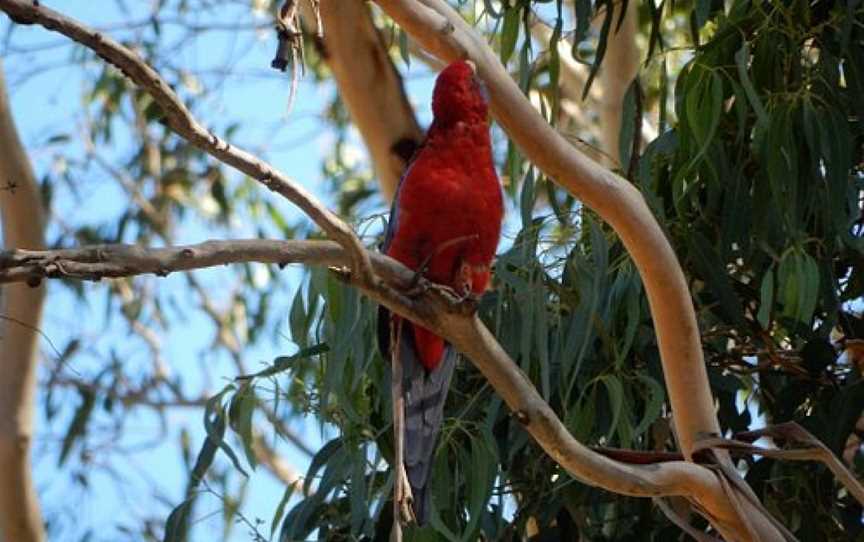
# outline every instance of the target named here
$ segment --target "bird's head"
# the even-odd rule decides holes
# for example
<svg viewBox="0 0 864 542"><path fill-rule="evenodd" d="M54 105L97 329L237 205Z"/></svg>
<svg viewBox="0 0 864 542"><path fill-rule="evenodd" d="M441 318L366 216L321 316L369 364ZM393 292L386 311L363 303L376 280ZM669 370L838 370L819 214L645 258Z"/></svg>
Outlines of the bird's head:
<svg viewBox="0 0 864 542"><path fill-rule="evenodd" d="M433 93L432 108L435 120L440 123L447 124L459 121L485 121L487 116L487 99L485 87L480 79L476 76L474 62L463 60L451 63L438 76Z"/></svg>

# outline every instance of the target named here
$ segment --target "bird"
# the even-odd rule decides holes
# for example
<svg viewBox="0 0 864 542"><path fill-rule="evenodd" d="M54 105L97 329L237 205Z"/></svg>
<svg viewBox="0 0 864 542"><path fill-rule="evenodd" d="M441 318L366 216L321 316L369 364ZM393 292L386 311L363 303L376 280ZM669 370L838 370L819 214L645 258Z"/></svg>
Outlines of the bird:
<svg viewBox="0 0 864 542"><path fill-rule="evenodd" d="M452 289L461 297L479 297L489 286L504 213L502 190L494 165L488 118L487 92L471 60L459 60L448 65L437 77L432 96L433 120L423 142L415 152L397 188L381 251L428 280ZM412 495L411 501L415 520L422 526L428 519L430 510L428 493L429 475L443 416L443 410L457 358L454 348L433 331L391 315L386 308L380 306L378 316L378 343L385 360L390 358L391 329L398 332L399 362L402 366L405 409L404 436L404 465Z"/></svg>

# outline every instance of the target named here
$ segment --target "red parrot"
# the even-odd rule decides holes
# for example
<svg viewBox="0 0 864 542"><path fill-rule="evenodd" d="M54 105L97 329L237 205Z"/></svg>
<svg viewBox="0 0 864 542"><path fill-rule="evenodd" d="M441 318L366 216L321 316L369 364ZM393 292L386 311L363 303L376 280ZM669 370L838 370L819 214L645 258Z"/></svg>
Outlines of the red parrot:
<svg viewBox="0 0 864 542"><path fill-rule="evenodd" d="M382 251L435 283L448 286L461 295L481 295L487 288L491 275L491 267L499 240L503 211L501 188L493 163L484 89L470 61L457 61L446 67L437 78L432 98L433 122L397 188ZM456 361L455 350L435 333L405 320L396 328L402 330L399 339L405 399L405 468L412 491L415 517L421 525L428 519L427 482L443 414L443 408ZM382 354L388 359L391 319L388 311L383 308L379 311L378 334Z"/></svg>

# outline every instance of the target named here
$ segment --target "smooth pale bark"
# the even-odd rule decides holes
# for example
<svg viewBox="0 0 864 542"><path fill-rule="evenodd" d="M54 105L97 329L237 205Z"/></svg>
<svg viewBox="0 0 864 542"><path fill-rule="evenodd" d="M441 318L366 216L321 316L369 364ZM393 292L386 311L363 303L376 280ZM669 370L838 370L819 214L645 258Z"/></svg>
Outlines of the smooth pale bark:
<svg viewBox="0 0 864 542"><path fill-rule="evenodd" d="M37 333L45 291L43 286L32 288L25 284L9 284L0 288L0 366L3 375L0 379L0 542L32 542L44 540L44 533L40 509L31 473L30 449L33 435L34 401L36 378ZM22 146L13 120L0 61L0 172L0 214L3 230L3 243L6 248L43 249L43 216L41 198L28 158Z"/></svg>
<svg viewBox="0 0 864 542"><path fill-rule="evenodd" d="M638 2L628 2L625 17L617 33L614 29L618 22L620 4L606 4L615 6L613 29L608 36L607 49L598 76L602 94L600 112L601 136L604 150L620 164L619 138L622 121L623 100L629 86L638 73L639 60L638 59L639 51L635 41Z"/></svg>
<svg viewBox="0 0 864 542"><path fill-rule="evenodd" d="M423 132L417 122L404 90L401 77L391 60L380 33L374 24L367 3L360 0L322 0L320 6L324 30L322 56L332 71L341 96L370 153L381 190L386 199L390 201L414 149L422 142Z"/></svg>

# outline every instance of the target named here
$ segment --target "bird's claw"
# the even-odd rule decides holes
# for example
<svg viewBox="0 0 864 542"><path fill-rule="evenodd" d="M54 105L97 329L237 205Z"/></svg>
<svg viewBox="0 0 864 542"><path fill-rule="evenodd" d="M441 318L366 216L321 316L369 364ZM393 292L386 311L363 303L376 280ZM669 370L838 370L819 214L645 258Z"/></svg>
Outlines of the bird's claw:
<svg viewBox="0 0 864 542"><path fill-rule="evenodd" d="M468 292L460 299L459 305L460 313L469 316L476 314L479 309L479 304L482 296L473 292Z"/></svg>
<svg viewBox="0 0 864 542"><path fill-rule="evenodd" d="M427 287L434 290L439 293L456 312L468 316L475 314L479 307L481 296L470 290L465 290L462 294L448 286L436 284L432 284Z"/></svg>
<svg viewBox="0 0 864 542"><path fill-rule="evenodd" d="M408 479L407 473L403 464L399 464L399 472L397 476L397 485L395 493L395 497L399 506L400 514L400 521L404 524L408 524L416 521L416 517L413 510L413 494Z"/></svg>
<svg viewBox="0 0 864 542"><path fill-rule="evenodd" d="M413 277L407 288L403 293L408 297L413 299L419 297L427 291L428 291L430 283L424 278L424 271L422 268L415 272Z"/></svg>

